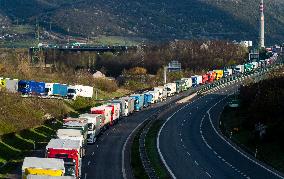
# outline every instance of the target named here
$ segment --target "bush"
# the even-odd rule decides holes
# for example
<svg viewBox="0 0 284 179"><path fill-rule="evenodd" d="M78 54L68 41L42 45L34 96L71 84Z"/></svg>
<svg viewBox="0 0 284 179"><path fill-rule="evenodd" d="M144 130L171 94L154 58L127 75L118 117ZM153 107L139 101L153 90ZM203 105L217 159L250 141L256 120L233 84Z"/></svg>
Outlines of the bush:
<svg viewBox="0 0 284 179"><path fill-rule="evenodd" d="M96 78L98 79L94 79L94 84L95 88L97 88L103 91L109 92L113 92L117 91L118 87L117 83L116 82L116 81L105 78Z"/></svg>

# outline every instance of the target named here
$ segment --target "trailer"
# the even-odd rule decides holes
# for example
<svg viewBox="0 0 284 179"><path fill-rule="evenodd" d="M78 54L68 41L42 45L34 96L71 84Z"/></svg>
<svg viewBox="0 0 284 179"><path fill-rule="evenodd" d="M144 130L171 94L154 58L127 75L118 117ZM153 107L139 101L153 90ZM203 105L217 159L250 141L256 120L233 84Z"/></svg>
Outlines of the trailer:
<svg viewBox="0 0 284 179"><path fill-rule="evenodd" d="M3 89L6 88L6 79L2 77L0 77L0 89L3 88Z"/></svg>
<svg viewBox="0 0 284 179"><path fill-rule="evenodd" d="M187 89L186 86L186 82L183 80L176 80L175 82L177 85L177 91L180 91L177 93L184 91L188 90Z"/></svg>
<svg viewBox="0 0 284 179"><path fill-rule="evenodd" d="M209 80L209 79L207 74L203 74L205 75L202 75L202 83L200 84L206 84Z"/></svg>
<svg viewBox="0 0 284 179"><path fill-rule="evenodd" d="M87 142L88 125L87 120L88 119L83 118L67 118L68 121L67 122L66 119L64 119L66 122L64 123L63 124L62 129L75 129L80 131L84 138L84 144L88 143Z"/></svg>
<svg viewBox="0 0 284 179"><path fill-rule="evenodd" d="M164 86L157 86L159 87L154 87L153 91L156 93L158 93L158 97L159 101L161 101L165 100L166 96L164 96Z"/></svg>
<svg viewBox="0 0 284 179"><path fill-rule="evenodd" d="M73 85L69 86L68 85L67 91L67 95L69 99L74 99L74 100L78 97L92 98L93 96L93 87L80 85L71 86Z"/></svg>
<svg viewBox="0 0 284 179"><path fill-rule="evenodd" d="M80 130L76 129L70 129L64 128L66 129L58 129L56 133L56 137L59 139L63 139L76 140L80 141L80 147L82 148L81 157L85 156L86 152L87 141L86 140L82 134Z"/></svg>
<svg viewBox="0 0 284 179"><path fill-rule="evenodd" d="M110 125L113 125L118 122L118 121L120 117L120 104L118 103L108 103L106 104L108 109L109 107L111 110L111 121Z"/></svg>
<svg viewBox="0 0 284 179"><path fill-rule="evenodd" d="M51 176L37 175L29 175L28 174L27 179L75 179L75 177L69 176Z"/></svg>
<svg viewBox="0 0 284 179"><path fill-rule="evenodd" d="M66 170L65 175L68 176L72 176L78 178L82 177L81 176L81 169L82 163L81 158L82 154L82 149L80 145L80 141L79 140L61 139L51 139L46 147L45 157L50 158L55 158L62 159L64 160L65 172Z"/></svg>
<svg viewBox="0 0 284 179"><path fill-rule="evenodd" d="M181 81L182 79L185 83L186 90L188 90L191 86L192 88L192 79L190 78L181 78Z"/></svg>
<svg viewBox="0 0 284 179"><path fill-rule="evenodd" d="M103 117L103 122L101 124L101 128L104 130L109 126L111 122L112 112L111 110L113 109L109 108L105 105L100 105L102 106L99 106L91 108L91 114L101 114Z"/></svg>
<svg viewBox="0 0 284 179"><path fill-rule="evenodd" d="M245 63L244 66L244 71L247 75L248 74L252 72L254 68L253 69L253 64L249 63Z"/></svg>
<svg viewBox="0 0 284 179"><path fill-rule="evenodd" d="M234 69L234 73L238 75L243 74L245 72L245 68L244 65L237 65Z"/></svg>
<svg viewBox="0 0 284 179"><path fill-rule="evenodd" d="M232 76L233 74L233 69L229 68L226 68L224 71L224 77Z"/></svg>
<svg viewBox="0 0 284 179"><path fill-rule="evenodd" d="M24 80L20 80L18 83L18 92L22 93L24 95L28 95L43 96L45 93L45 84L44 82L40 82Z"/></svg>
<svg viewBox="0 0 284 179"><path fill-rule="evenodd" d="M65 84L55 83L46 83L45 86L45 92L47 96L53 96L60 97L64 98L67 97L67 87L69 87Z"/></svg>
<svg viewBox="0 0 284 179"><path fill-rule="evenodd" d="M210 71L207 73L208 77L208 82L210 83L214 82L215 78L216 80L216 74L217 76L216 72L212 71Z"/></svg>
<svg viewBox="0 0 284 179"><path fill-rule="evenodd" d="M169 96L167 97L175 95L176 91L177 93L177 88L176 83L166 83L168 84L164 84L166 85L164 86L167 92L167 96Z"/></svg>
<svg viewBox="0 0 284 179"><path fill-rule="evenodd" d="M192 86L195 87L201 84L202 82L202 76L198 75L193 75L195 76L191 76L192 82Z"/></svg>
<svg viewBox="0 0 284 179"><path fill-rule="evenodd" d="M133 98L129 97L122 97L121 99L125 101L125 116L127 116L133 113L134 112L135 100Z"/></svg>
<svg viewBox="0 0 284 179"><path fill-rule="evenodd" d="M149 91L148 93L152 95L152 98L151 103L153 104L158 102L159 100L159 92L157 91Z"/></svg>
<svg viewBox="0 0 284 179"><path fill-rule="evenodd" d="M216 80L220 80L224 75L224 71L222 70L214 70L212 71L216 72Z"/></svg>
<svg viewBox="0 0 284 179"><path fill-rule="evenodd" d="M148 92L145 92L144 95L144 107L146 107L150 106L153 98L153 95Z"/></svg>
<svg viewBox="0 0 284 179"><path fill-rule="evenodd" d="M100 114L90 114L87 113L79 115L80 118L86 118L88 123L88 131L87 142L92 144L93 142L94 144L96 140L98 135L100 134L101 130L101 124L103 121L103 116Z"/></svg>
<svg viewBox="0 0 284 179"><path fill-rule="evenodd" d="M129 96L134 99L134 111L140 111L142 108L144 104L144 96L140 94L133 94Z"/></svg>
<svg viewBox="0 0 284 179"><path fill-rule="evenodd" d="M13 79L7 78L5 79L6 81L6 90L9 92L13 93L17 93L18 91L18 84L19 80L17 79Z"/></svg>
<svg viewBox="0 0 284 179"><path fill-rule="evenodd" d="M27 178L27 175L35 175L54 176L64 176L65 172L65 168L63 159L47 158L27 157L25 157L22 167L22 178L25 179Z"/></svg>

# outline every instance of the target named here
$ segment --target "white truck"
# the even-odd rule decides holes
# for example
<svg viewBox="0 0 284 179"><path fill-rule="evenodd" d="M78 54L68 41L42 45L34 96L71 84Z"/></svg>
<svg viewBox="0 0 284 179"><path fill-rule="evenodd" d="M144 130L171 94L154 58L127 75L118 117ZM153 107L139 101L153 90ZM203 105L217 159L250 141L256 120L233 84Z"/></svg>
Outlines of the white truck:
<svg viewBox="0 0 284 179"><path fill-rule="evenodd" d="M101 128L104 129L105 129L110 125L112 116L112 110L109 106L108 108L107 105L102 105L100 106L99 106L91 108L91 114L101 114L103 117L103 123L101 123Z"/></svg>
<svg viewBox="0 0 284 179"><path fill-rule="evenodd" d="M87 113L79 115L79 118L83 118L87 119L88 126L88 130L87 143L91 143L91 144L95 143L96 140L98 135L100 134L101 126L102 121L103 123L103 116L100 114L90 114Z"/></svg>
<svg viewBox="0 0 284 179"><path fill-rule="evenodd" d="M133 98L129 97L123 97L119 99L126 101L125 102L125 112L124 110L125 116L128 116L134 112L134 104L135 100Z"/></svg>
<svg viewBox="0 0 284 179"><path fill-rule="evenodd" d="M232 76L233 74L233 69L229 68L228 68L224 70L224 77Z"/></svg>
<svg viewBox="0 0 284 179"><path fill-rule="evenodd" d="M68 86L67 95L69 99L74 99L74 100L78 97L92 98L93 96L93 87L89 86L77 85L73 86Z"/></svg>
<svg viewBox="0 0 284 179"><path fill-rule="evenodd" d="M17 93L18 91L18 84L19 80L17 79L13 79L7 78L5 79L6 81L6 90L9 92L13 93Z"/></svg>
<svg viewBox="0 0 284 179"><path fill-rule="evenodd" d="M159 87L154 87L153 91L157 93L158 93L158 94L159 98L158 96L159 100L159 101L163 101L163 87L161 86L157 86Z"/></svg>
<svg viewBox="0 0 284 179"><path fill-rule="evenodd" d="M191 87L192 87L192 79L190 78L181 78L182 81L185 81L185 85L187 90Z"/></svg>
<svg viewBox="0 0 284 179"><path fill-rule="evenodd" d="M258 68L259 68L259 63L257 62L251 62L251 63L253 66L254 70Z"/></svg>
<svg viewBox="0 0 284 179"><path fill-rule="evenodd" d="M244 72L244 65L237 65L234 69L234 73L237 74L243 74Z"/></svg>
<svg viewBox="0 0 284 179"><path fill-rule="evenodd" d="M166 83L168 84L164 84L166 85L164 86L167 92L167 96L170 97L168 96L173 96L176 92L177 91L176 87L176 83Z"/></svg>
<svg viewBox="0 0 284 179"><path fill-rule="evenodd" d="M153 96L151 102L153 104L158 102L159 100L159 92L157 91L149 91L148 93L152 95Z"/></svg>

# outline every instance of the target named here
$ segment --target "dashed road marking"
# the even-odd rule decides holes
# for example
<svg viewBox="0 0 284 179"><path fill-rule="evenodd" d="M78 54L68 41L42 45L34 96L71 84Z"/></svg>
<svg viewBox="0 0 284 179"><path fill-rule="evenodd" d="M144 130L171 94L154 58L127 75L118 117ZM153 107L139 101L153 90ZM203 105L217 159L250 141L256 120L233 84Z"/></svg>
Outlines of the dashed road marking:
<svg viewBox="0 0 284 179"><path fill-rule="evenodd" d="M204 172L210 177L211 179L211 176L208 172Z"/></svg>

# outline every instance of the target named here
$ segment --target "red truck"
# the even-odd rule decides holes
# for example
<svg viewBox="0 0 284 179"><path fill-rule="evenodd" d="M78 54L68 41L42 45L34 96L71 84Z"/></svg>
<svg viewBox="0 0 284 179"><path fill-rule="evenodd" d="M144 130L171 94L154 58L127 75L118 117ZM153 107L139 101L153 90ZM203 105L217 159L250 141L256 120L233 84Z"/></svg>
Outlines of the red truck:
<svg viewBox="0 0 284 179"><path fill-rule="evenodd" d="M202 74L202 84L206 84L208 81L208 74L204 74L203 76Z"/></svg>
<svg viewBox="0 0 284 179"><path fill-rule="evenodd" d="M111 116L112 118L112 114L111 107L107 107L107 105L102 105L100 106L91 108L91 114L101 114L103 116L103 120L101 124L101 129L103 129L103 130L107 128L111 123L112 121Z"/></svg>
<svg viewBox="0 0 284 179"><path fill-rule="evenodd" d="M216 79L216 74L217 76L216 72L212 71L210 71L207 73L208 77L208 82L211 83Z"/></svg>
<svg viewBox="0 0 284 179"><path fill-rule="evenodd" d="M114 125L112 124L118 122L118 120L120 117L120 104L118 103L109 103L108 102L107 107L110 107L111 109L111 125Z"/></svg>
<svg viewBox="0 0 284 179"><path fill-rule="evenodd" d="M80 142L79 140L61 139L51 139L47 146L46 147L46 157L49 158L54 158L63 159L64 161L65 171L65 175L68 176L73 176L77 178L81 178L81 157L82 147L80 146Z"/></svg>

